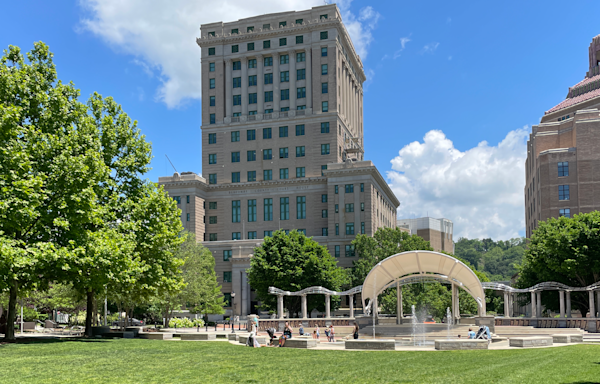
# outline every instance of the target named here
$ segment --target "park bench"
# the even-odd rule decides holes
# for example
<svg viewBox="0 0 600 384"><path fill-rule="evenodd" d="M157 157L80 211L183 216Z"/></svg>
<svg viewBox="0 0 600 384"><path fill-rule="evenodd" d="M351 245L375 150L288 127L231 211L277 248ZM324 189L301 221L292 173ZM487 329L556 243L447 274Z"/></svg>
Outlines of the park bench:
<svg viewBox="0 0 600 384"><path fill-rule="evenodd" d="M539 337L527 337L509 338L509 346L514 347L536 347L549 346L553 345L553 337L537 336Z"/></svg>
<svg viewBox="0 0 600 384"><path fill-rule="evenodd" d="M345 349L352 350L395 350L395 340L389 339L391 340L367 339L355 339L344 341Z"/></svg>
<svg viewBox="0 0 600 384"><path fill-rule="evenodd" d="M173 333L153 332L141 332L138 334L139 338L146 339L160 340L164 340L173 339Z"/></svg>
<svg viewBox="0 0 600 384"><path fill-rule="evenodd" d="M552 334L552 339L553 343L582 343L583 341L583 335L581 334L554 334L553 336Z"/></svg>
<svg viewBox="0 0 600 384"><path fill-rule="evenodd" d="M298 348L302 349L315 348L317 347L317 340L310 338L311 339L298 337L297 338L293 338L289 339L286 340L283 347L286 348Z"/></svg>
<svg viewBox="0 0 600 384"><path fill-rule="evenodd" d="M182 341L196 341L201 340L205 341L212 340L216 340L216 334L210 333L182 333L181 332L180 337Z"/></svg>
<svg viewBox="0 0 600 384"><path fill-rule="evenodd" d="M489 345L488 340L482 339L453 339L449 340L435 340L434 344L436 350L463 350L484 349L488 349Z"/></svg>

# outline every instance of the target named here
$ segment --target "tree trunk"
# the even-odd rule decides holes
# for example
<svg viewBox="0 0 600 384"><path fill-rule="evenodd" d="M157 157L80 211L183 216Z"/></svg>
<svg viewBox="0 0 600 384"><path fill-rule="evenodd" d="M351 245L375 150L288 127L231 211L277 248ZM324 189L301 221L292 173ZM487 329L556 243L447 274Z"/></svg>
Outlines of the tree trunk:
<svg viewBox="0 0 600 384"><path fill-rule="evenodd" d="M88 337L92 337L92 328L93 310L94 298L94 294L92 290L89 290L87 293L86 317L85 328L85 336Z"/></svg>
<svg viewBox="0 0 600 384"><path fill-rule="evenodd" d="M16 320L16 316L17 296L18 290L17 283L16 281L10 286L9 297L9 303L7 317L6 332L4 341L12 342L16 341L14 328L14 324Z"/></svg>

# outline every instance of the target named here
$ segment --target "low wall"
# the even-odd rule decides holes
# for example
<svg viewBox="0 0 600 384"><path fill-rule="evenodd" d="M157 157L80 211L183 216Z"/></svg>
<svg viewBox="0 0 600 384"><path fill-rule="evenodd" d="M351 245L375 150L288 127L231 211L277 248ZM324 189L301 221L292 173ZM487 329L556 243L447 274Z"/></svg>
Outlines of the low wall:
<svg viewBox="0 0 600 384"><path fill-rule="evenodd" d="M513 338L509 339L509 346L514 347L534 347L553 346L553 337L523 337L521 338Z"/></svg>
<svg viewBox="0 0 600 384"><path fill-rule="evenodd" d="M595 333L600 331L600 319L592 318L495 318L495 325L500 326L531 326L537 328L578 328L590 332Z"/></svg>
<svg viewBox="0 0 600 384"><path fill-rule="evenodd" d="M583 335L581 334L555 334L557 335L552 335L553 343L582 343L583 341Z"/></svg>
<svg viewBox="0 0 600 384"><path fill-rule="evenodd" d="M473 350L488 349L489 345L488 340L478 339L463 339L465 340L457 339L450 340L435 340L435 350Z"/></svg>
<svg viewBox="0 0 600 384"><path fill-rule="evenodd" d="M205 340L216 340L216 334L210 333L181 333L180 336L181 340L184 341Z"/></svg>
<svg viewBox="0 0 600 384"><path fill-rule="evenodd" d="M313 328L318 325L321 329L330 325L337 326L352 326L355 319L259 319L259 330L264 331L269 328L273 328L279 331L282 331L285 323L287 321L292 328L298 328L301 324L306 328Z"/></svg>
<svg viewBox="0 0 600 384"><path fill-rule="evenodd" d="M378 340L374 339L368 340L369 339L363 340L358 339L358 340L345 340L345 349L362 350L395 350L395 340Z"/></svg>

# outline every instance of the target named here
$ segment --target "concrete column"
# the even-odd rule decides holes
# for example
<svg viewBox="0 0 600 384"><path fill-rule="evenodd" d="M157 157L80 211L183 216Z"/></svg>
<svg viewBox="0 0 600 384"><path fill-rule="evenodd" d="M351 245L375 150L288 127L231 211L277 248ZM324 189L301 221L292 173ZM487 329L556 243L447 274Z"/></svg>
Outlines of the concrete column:
<svg viewBox="0 0 600 384"><path fill-rule="evenodd" d="M596 291L597 299L596 311L600 312L600 291ZM600 317L600 313L599 312L598 317Z"/></svg>
<svg viewBox="0 0 600 384"><path fill-rule="evenodd" d="M247 275L245 271L241 271L241 277L240 306L240 310L238 314L241 316L249 314L248 300L250 293L248 288L248 284Z"/></svg>
<svg viewBox="0 0 600 384"><path fill-rule="evenodd" d="M565 318L565 304L564 295L564 291L560 290L559 293L559 302L560 314L560 318Z"/></svg>
<svg viewBox="0 0 600 384"><path fill-rule="evenodd" d="M249 107L248 102L248 83L247 58L243 57L241 60L241 80L242 88L241 92L242 112L242 116L247 116Z"/></svg>
<svg viewBox="0 0 600 384"><path fill-rule="evenodd" d="M325 311L326 317L328 320L331 316L330 315L330 295L325 295Z"/></svg>
<svg viewBox="0 0 600 384"><path fill-rule="evenodd" d="M304 319L308 318L307 317L307 299L306 295L302 295L301 298L302 317Z"/></svg>
<svg viewBox="0 0 600 384"><path fill-rule="evenodd" d="M264 64L262 55L258 55L256 59L257 61L257 114L264 114L264 77L263 64Z"/></svg>
<svg viewBox="0 0 600 384"><path fill-rule="evenodd" d="M504 315L505 317L509 317L510 316L510 312L509 293L505 291L504 294Z"/></svg>
<svg viewBox="0 0 600 384"><path fill-rule="evenodd" d="M284 310L283 295L278 295L277 308L278 319L283 319L284 317Z"/></svg>
<svg viewBox="0 0 600 384"><path fill-rule="evenodd" d="M535 292L531 292L531 316L532 318L536 318L537 317L536 314L537 309L536 302L536 294Z"/></svg>
<svg viewBox="0 0 600 384"><path fill-rule="evenodd" d="M403 316L403 305L402 288L399 282L397 282L397 319L396 323L398 324L402 324Z"/></svg>
<svg viewBox="0 0 600 384"><path fill-rule="evenodd" d="M354 295L349 295L349 316L350 318L354 318Z"/></svg>
<svg viewBox="0 0 600 384"><path fill-rule="evenodd" d="M590 317L594 318L596 317L595 304L595 298L594 291L588 291L589 297L589 309Z"/></svg>
<svg viewBox="0 0 600 384"><path fill-rule="evenodd" d="M570 291L566 291L566 316L567 318L571 318L572 317L571 312L571 293Z"/></svg>
<svg viewBox="0 0 600 384"><path fill-rule="evenodd" d="M509 309L509 317L514 317L514 293L510 293L509 296L509 302L510 300Z"/></svg>
<svg viewBox="0 0 600 384"><path fill-rule="evenodd" d="M306 109L313 109L312 102L312 50L309 46L306 50L306 68L305 72L306 82L305 80L306 86Z"/></svg>
<svg viewBox="0 0 600 384"><path fill-rule="evenodd" d="M232 104L233 100L232 93L233 89L232 84L232 63L231 59L227 59L226 62L225 74L226 78L225 87L225 93L226 109L225 113L226 117L232 117Z"/></svg>
<svg viewBox="0 0 600 384"><path fill-rule="evenodd" d="M274 112L280 112L280 82L279 57L279 53L273 53L273 88L274 96Z"/></svg>
<svg viewBox="0 0 600 384"><path fill-rule="evenodd" d="M541 291L539 292L537 292L537 298L536 300L537 310L536 312L538 317L542 317L542 312L541 295Z"/></svg>
<svg viewBox="0 0 600 384"><path fill-rule="evenodd" d="M290 111L295 111L297 108L297 104L296 95L297 97L296 82L297 77L296 68L296 63L295 52L296 51L292 50L288 52L289 56L289 77L290 91L289 89L290 97Z"/></svg>

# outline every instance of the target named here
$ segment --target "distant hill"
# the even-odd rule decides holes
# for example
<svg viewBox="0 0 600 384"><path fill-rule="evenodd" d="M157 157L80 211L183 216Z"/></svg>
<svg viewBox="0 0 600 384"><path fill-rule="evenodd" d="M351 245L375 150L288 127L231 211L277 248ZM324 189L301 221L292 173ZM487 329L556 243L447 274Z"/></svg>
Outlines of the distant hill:
<svg viewBox="0 0 600 384"><path fill-rule="evenodd" d="M525 238L515 238L505 241L494 241L491 239L472 239L460 238L455 244L455 255L468 261L480 271L486 273L491 281L509 281L511 277L517 272L517 266L521 264L526 244Z"/></svg>

